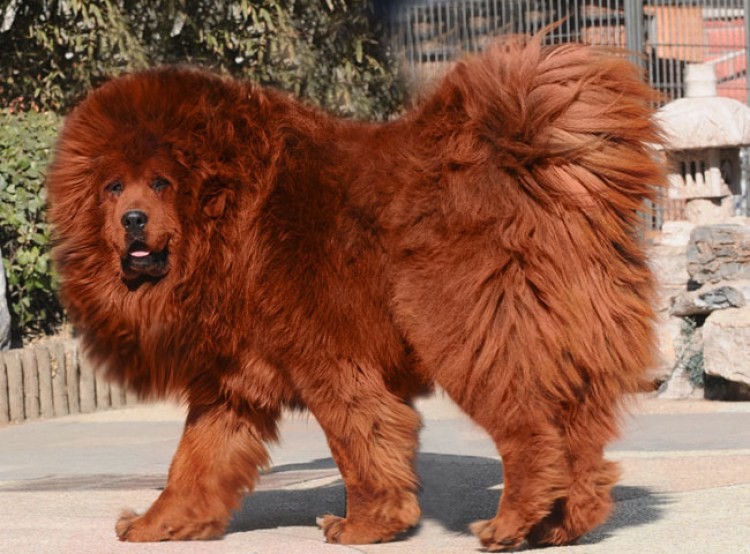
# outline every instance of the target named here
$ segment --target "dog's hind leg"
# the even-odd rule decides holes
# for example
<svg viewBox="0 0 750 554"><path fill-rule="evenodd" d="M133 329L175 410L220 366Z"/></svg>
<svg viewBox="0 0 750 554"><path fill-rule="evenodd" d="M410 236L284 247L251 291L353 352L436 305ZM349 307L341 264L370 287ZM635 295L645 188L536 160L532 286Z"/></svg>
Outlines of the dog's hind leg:
<svg viewBox="0 0 750 554"><path fill-rule="evenodd" d="M511 550L520 546L534 526L548 516L557 498L564 494L569 482L564 452L558 427L527 412L528 407L508 407L507 418L502 424L497 425L475 418L486 427L495 440L503 465L503 490L497 515L493 519L474 522L470 528L488 551Z"/></svg>
<svg viewBox="0 0 750 554"><path fill-rule="evenodd" d="M166 488L145 514L140 516L127 510L116 523L116 532L121 541L144 542L176 540L213 539L223 534L232 512L238 505L243 495L253 487L258 475L258 468L268 465L269 459L263 442L276 439L276 413L255 412L249 409L240 414L228 405L221 403L211 406L191 406L181 440L171 465Z"/></svg>
<svg viewBox="0 0 750 554"><path fill-rule="evenodd" d="M606 403L596 404L584 403L559 421L561 430L566 438L567 449L566 460L571 481L565 497L558 499L552 512L531 530L528 539L532 545L559 545L571 543L606 520L612 509L611 490L620 475L617 465L603 457L604 446L616 436L616 415L614 411L616 404L613 400Z"/></svg>
<svg viewBox="0 0 750 554"><path fill-rule="evenodd" d="M345 518L327 515L318 520L328 542L332 543L363 544L388 541L417 524L421 514L417 498L417 479L414 467L421 421L415 410L387 389L380 374L374 370L360 369L356 364L347 362L342 364L348 377L342 378L339 386L308 390L303 399L324 430L332 453L344 480L347 497Z"/></svg>

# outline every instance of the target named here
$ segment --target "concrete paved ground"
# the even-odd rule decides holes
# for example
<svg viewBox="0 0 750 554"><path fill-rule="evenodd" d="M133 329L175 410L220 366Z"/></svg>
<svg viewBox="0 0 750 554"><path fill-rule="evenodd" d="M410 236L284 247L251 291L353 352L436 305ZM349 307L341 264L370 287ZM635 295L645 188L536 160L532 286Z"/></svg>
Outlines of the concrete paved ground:
<svg viewBox="0 0 750 554"><path fill-rule="evenodd" d="M181 432L183 412L173 406L157 405L0 427L0 553L123 553L347 553L451 553L479 551L477 541L465 531L468 522L493 515L502 487L497 453L485 434L468 421L448 400L440 397L419 404L425 420L419 466L422 483L423 524L409 537L391 544L356 547L326 545L314 519L323 513L343 514L344 490L320 429L311 417L288 417L282 425L282 444L273 448L274 465L234 518L228 535L220 541L137 545L117 542L113 523L123 507L145 510L164 484L168 465ZM616 510L610 521L584 538L578 545L544 552L603 553L750 553L750 404L640 400L627 420L623 438L609 448L609 457L620 461L625 474L615 492Z"/></svg>

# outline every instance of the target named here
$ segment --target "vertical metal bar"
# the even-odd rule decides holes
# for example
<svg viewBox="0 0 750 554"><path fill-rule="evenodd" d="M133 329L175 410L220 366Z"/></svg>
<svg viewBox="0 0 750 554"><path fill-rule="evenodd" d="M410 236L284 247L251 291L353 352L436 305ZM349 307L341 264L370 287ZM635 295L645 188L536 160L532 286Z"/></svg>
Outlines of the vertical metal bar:
<svg viewBox="0 0 750 554"><path fill-rule="evenodd" d="M659 46L658 39L658 33L655 32L652 47L653 51L652 56L654 71L654 83L660 90L664 90L661 87L662 66L658 54L659 53L658 46ZM653 21L655 26L659 24L657 21L655 16Z"/></svg>
<svg viewBox="0 0 750 554"><path fill-rule="evenodd" d="M644 60L642 56L644 52L644 35L643 0L624 0L625 6L624 13L625 17L626 39L626 48L635 55L631 57L634 62L643 65Z"/></svg>
<svg viewBox="0 0 750 554"><path fill-rule="evenodd" d="M417 21L419 22L419 29L420 31L417 38L418 54L418 62L421 63L428 61L428 51L426 47L426 41L429 37L429 27L428 8L423 4L421 5L417 5L416 12Z"/></svg>
<svg viewBox="0 0 750 554"><path fill-rule="evenodd" d="M461 50L465 52L467 47L466 40L466 18L467 20L466 11L466 4L465 0L461 0L458 4L458 9L457 16L458 18L457 25L459 36L461 40L460 45Z"/></svg>
<svg viewBox="0 0 750 554"><path fill-rule="evenodd" d="M451 1L447 1L445 5L446 30L447 36L447 40L450 45L451 56L455 56L457 49L457 43L456 45L457 37L455 9L455 2Z"/></svg>
<svg viewBox="0 0 750 554"><path fill-rule="evenodd" d="M514 30L515 33L526 34L527 32L527 20L524 14L526 13L528 6L528 0L515 0L513 7L513 15L515 23L517 30Z"/></svg>
<svg viewBox="0 0 750 554"><path fill-rule="evenodd" d="M568 31L570 27L570 14L567 5L568 4L567 0L558 0L556 13L554 14L553 21L558 22L559 26L555 30L555 34L556 38L555 42L560 43L564 43L568 41ZM562 18L567 16L567 18L563 23Z"/></svg>
<svg viewBox="0 0 750 554"><path fill-rule="evenodd" d="M524 34L529 34L533 33L533 19L531 16L531 12L530 7L532 6L531 1L523 2L523 6L521 6L522 2L519 2L519 18L522 20L523 30Z"/></svg>
<svg viewBox="0 0 750 554"><path fill-rule="evenodd" d="M438 9L439 30L443 52L443 61L445 61L452 56L452 48L450 44L450 36L447 31L447 2L439 2Z"/></svg>
<svg viewBox="0 0 750 554"><path fill-rule="evenodd" d="M417 20L418 14L417 6L413 5L409 5L407 9L409 26L411 33L410 46L411 48L413 64L415 64L413 68L416 72L417 65L420 61L419 58L418 45L420 40L419 33L419 25Z"/></svg>
<svg viewBox="0 0 750 554"><path fill-rule="evenodd" d="M398 23L399 27L403 26L404 30L405 52L406 63L409 65L408 69L410 74L414 74L414 50L412 45L413 37L411 26L411 20L409 16L409 8L399 8L399 12Z"/></svg>
<svg viewBox="0 0 750 554"><path fill-rule="evenodd" d="M680 65L674 56L665 59L668 63L669 68L665 77L666 83L673 92L672 99L675 99L679 97L676 84L681 77ZM676 41L674 39L674 24L672 16L674 13L675 6L669 5L669 9L665 8L664 15L664 32L665 46L674 46ZM678 48L672 48L672 52L677 52ZM669 52L670 50L665 49L665 52Z"/></svg>
<svg viewBox="0 0 750 554"><path fill-rule="evenodd" d="M456 48L456 52L459 52L463 48L462 41L463 39L461 25L461 15L460 4L457 2L453 2L453 12L452 10L453 17L454 43Z"/></svg>
<svg viewBox="0 0 750 554"><path fill-rule="evenodd" d="M581 11L581 29L583 36L589 44L591 42L589 28L589 21L591 5L587 5L586 3L580 3Z"/></svg>
<svg viewBox="0 0 750 554"><path fill-rule="evenodd" d="M436 1L427 11L428 17L429 19L430 39L434 44L432 52L430 55L430 61L434 63L438 58L446 56L445 45L440 37L440 29L437 22L438 18L438 11L440 7Z"/></svg>
<svg viewBox="0 0 750 554"><path fill-rule="evenodd" d="M476 15L477 1L475 0L471 0L469 6L469 10L468 27L470 34L470 52L476 52L478 48L477 42L476 25L476 21L477 13Z"/></svg>

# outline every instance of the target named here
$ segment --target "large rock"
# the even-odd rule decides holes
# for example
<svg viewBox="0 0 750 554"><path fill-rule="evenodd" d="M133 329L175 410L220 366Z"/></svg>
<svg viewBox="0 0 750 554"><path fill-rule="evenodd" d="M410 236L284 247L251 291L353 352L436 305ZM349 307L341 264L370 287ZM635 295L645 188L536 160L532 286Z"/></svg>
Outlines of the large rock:
<svg viewBox="0 0 750 554"><path fill-rule="evenodd" d="M0 350L7 350L10 346L10 329L11 323L10 314L5 294L6 288L6 282L4 268L2 261L2 252L0 249Z"/></svg>
<svg viewBox="0 0 750 554"><path fill-rule="evenodd" d="M739 308L714 311L706 320L703 329L704 364L706 374L719 377L729 381L743 383L750 386L750 306Z"/></svg>
<svg viewBox="0 0 750 554"><path fill-rule="evenodd" d="M750 226L734 224L721 224L697 227L693 230L687 252L687 269L692 281L701 284L735 280L745 280L750 279Z"/></svg>

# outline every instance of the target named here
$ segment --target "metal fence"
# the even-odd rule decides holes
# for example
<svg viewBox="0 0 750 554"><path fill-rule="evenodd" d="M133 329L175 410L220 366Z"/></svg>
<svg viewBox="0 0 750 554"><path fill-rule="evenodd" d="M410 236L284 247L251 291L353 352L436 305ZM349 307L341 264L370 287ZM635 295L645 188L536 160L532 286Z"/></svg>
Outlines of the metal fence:
<svg viewBox="0 0 750 554"><path fill-rule="evenodd" d="M397 51L401 54L408 74L416 81L423 81L444 71L445 65L462 53L479 51L498 36L508 34L532 34L552 23L560 23L546 38L550 42L572 41L625 48L633 52L644 65L652 85L671 99L684 96L684 67L690 63L710 63L715 67L718 81L718 94L747 102L749 93L746 75L746 59L750 57L749 24L745 16L750 0L446 0L412 0L400 3L392 15L392 34Z"/></svg>
<svg viewBox="0 0 750 554"><path fill-rule="evenodd" d="M663 93L665 100L681 98L685 93L684 77L688 63L712 64L717 76L717 94L747 103L750 99L745 63L750 56L750 23L745 15L750 7L750 0L421 0L406 0L392 13L391 30L395 50L401 56L405 73L417 88L444 73L452 61L462 54L479 51L502 34L533 34L554 23L559 24L545 37L549 43L574 42L623 48L633 53L633 59L642 65L651 85ZM683 218L684 200L665 198L651 216L651 227L659 230L664 221ZM743 191L747 190L748 162L750 158L746 149L743 153ZM748 205L743 195L737 202L737 214L748 215Z"/></svg>

